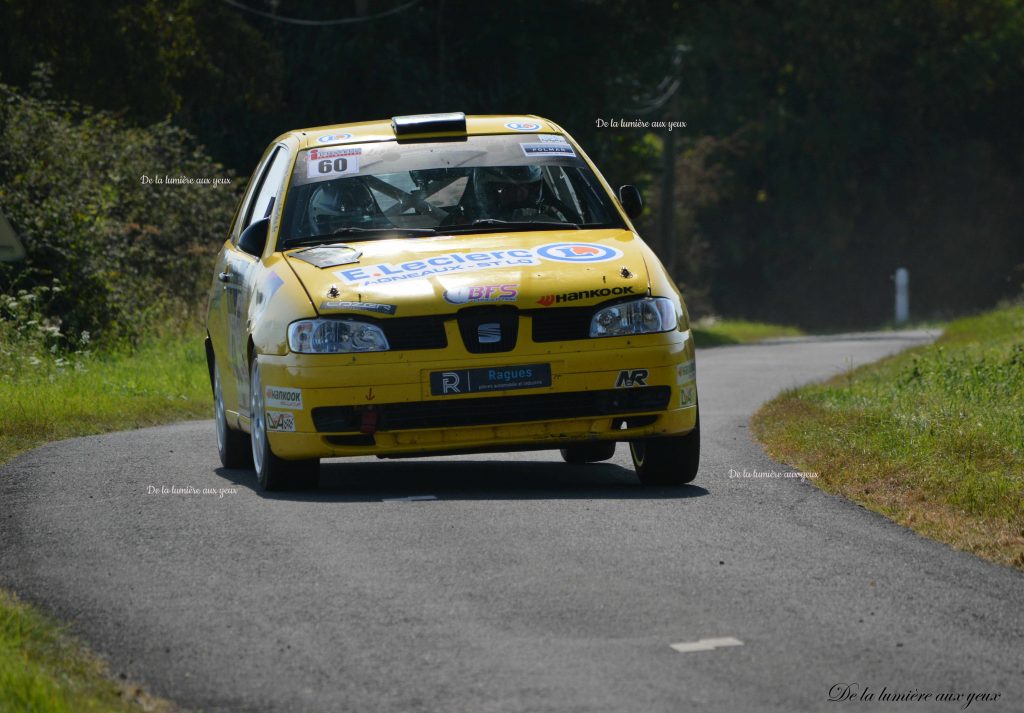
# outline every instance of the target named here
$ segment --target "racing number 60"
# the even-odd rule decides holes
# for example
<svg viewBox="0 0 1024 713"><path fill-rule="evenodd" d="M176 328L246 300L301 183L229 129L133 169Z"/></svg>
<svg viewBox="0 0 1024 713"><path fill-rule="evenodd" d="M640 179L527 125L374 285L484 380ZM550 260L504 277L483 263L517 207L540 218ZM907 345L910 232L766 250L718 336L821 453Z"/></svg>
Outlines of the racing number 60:
<svg viewBox="0 0 1024 713"><path fill-rule="evenodd" d="M320 174L335 173L344 173L347 169L348 162L346 158L342 157L339 157L332 160L330 159L325 159L318 162L318 170Z"/></svg>

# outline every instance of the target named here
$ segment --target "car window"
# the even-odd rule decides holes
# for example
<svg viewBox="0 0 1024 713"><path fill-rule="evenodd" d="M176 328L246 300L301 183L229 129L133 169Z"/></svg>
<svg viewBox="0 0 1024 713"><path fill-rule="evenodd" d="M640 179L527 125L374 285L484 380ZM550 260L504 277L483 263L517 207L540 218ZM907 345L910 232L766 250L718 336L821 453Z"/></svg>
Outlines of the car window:
<svg viewBox="0 0 1024 713"><path fill-rule="evenodd" d="M400 143L393 141L310 149L300 152L291 178L281 235L282 245L348 231L398 229L445 232L466 229L485 222L526 224L540 228L571 224L589 228L624 226L614 204L591 169L563 137L553 134L474 136L458 141Z"/></svg>
<svg viewBox="0 0 1024 713"><path fill-rule="evenodd" d="M255 197L252 201L242 229L255 222L269 216L281 187L288 165L288 152L282 147L277 147L270 159L257 187Z"/></svg>

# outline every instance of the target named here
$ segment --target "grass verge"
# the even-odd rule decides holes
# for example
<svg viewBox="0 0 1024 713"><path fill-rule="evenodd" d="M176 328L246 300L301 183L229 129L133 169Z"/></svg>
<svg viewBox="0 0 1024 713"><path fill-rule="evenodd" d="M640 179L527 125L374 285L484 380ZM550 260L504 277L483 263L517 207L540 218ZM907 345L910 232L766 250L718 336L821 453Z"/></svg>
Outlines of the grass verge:
<svg viewBox="0 0 1024 713"><path fill-rule="evenodd" d="M51 360L42 361L0 381L0 464L19 453L44 443L65 438L154 425L188 418L211 417L212 401L202 337L191 335L186 337L167 337L151 342L134 352L84 356L62 366Z"/></svg>
<svg viewBox="0 0 1024 713"><path fill-rule="evenodd" d="M80 357L71 362L35 359L24 368L0 381L0 463L42 443L71 437L159 424L184 419L210 416L212 400L201 337L164 337L134 352ZM0 713L103 711L173 711L175 707L130 683L110 679L105 664L60 625L6 591L0 590Z"/></svg>
<svg viewBox="0 0 1024 713"><path fill-rule="evenodd" d="M994 561L1024 569L1024 306L1014 306L950 323L942 337L933 344L905 352L816 385L787 392L765 405L753 418L753 431L773 458L804 470L820 473L814 482L825 490L845 496L927 536Z"/></svg>
<svg viewBox="0 0 1024 713"><path fill-rule="evenodd" d="M142 688L126 683L116 683L107 676L105 664L68 633L63 627L7 592L0 590L0 711L14 713L137 712L141 710L160 713L176 710L172 704L147 694Z"/></svg>
<svg viewBox="0 0 1024 713"><path fill-rule="evenodd" d="M772 338L800 336L804 333L795 327L730 319L709 318L698 321L693 326L694 343L698 347L708 347L752 343Z"/></svg>

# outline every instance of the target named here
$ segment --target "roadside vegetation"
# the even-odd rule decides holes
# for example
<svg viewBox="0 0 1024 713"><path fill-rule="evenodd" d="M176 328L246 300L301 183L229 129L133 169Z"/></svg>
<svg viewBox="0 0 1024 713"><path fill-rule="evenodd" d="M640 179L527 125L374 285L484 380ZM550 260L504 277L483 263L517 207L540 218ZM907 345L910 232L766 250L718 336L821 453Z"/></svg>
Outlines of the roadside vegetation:
<svg viewBox="0 0 1024 713"><path fill-rule="evenodd" d="M152 713L165 713L176 710L171 704L148 695L144 690L127 682L117 683L107 678L104 664L58 624L8 593L0 591L0 713L65 713L124 713L143 710Z"/></svg>
<svg viewBox="0 0 1024 713"><path fill-rule="evenodd" d="M693 323L694 340L697 347L708 347L759 342L767 339L799 336L803 335L803 331L796 327L734 319L723 319L715 317L708 317Z"/></svg>
<svg viewBox="0 0 1024 713"><path fill-rule="evenodd" d="M27 248L24 262L0 265L0 463L47 441L211 415L210 387L196 313L209 278L209 265L232 213L237 193L230 174L209 159L188 135L166 122L147 127L132 127L111 115L47 98L47 73L42 70L30 94L0 84L0 206ZM0 589L0 713L23 712L172 710L171 704L155 699L130 683L109 678L104 662L38 610ZM221 179L220 184L142 185L142 175Z"/></svg>
<svg viewBox="0 0 1024 713"><path fill-rule="evenodd" d="M855 370L824 383L789 391L764 406L753 418L754 431L772 457L801 469L820 473L816 485L849 498L927 536L995 561L1024 569L1024 306L1017 305L953 322L933 345L918 348Z"/></svg>

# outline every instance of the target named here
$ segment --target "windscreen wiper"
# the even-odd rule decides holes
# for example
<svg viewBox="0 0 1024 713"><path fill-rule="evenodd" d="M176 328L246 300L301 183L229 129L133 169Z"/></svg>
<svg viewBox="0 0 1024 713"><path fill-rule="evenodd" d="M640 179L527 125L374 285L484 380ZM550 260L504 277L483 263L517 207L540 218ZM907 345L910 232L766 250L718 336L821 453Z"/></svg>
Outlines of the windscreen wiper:
<svg viewBox="0 0 1024 713"><path fill-rule="evenodd" d="M450 226L438 226L435 231L444 233L475 231L481 228L489 228L501 230L534 230L581 229L581 225L576 223L561 221L509 221L492 218L483 218L475 220L468 224L462 224Z"/></svg>
<svg viewBox="0 0 1024 713"><path fill-rule="evenodd" d="M369 228L351 226L340 228L332 233L313 236L307 236L289 239L284 242L285 247L290 248L304 245L325 244L337 241L340 238L344 238L346 243L361 240L371 240L394 236L403 236L434 235L436 230L429 228L409 228L391 227Z"/></svg>

